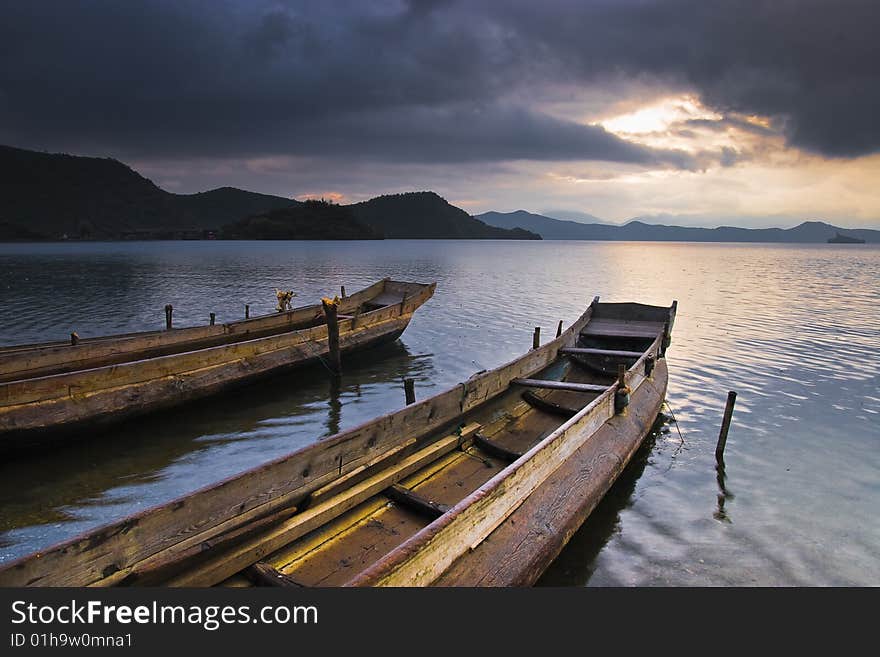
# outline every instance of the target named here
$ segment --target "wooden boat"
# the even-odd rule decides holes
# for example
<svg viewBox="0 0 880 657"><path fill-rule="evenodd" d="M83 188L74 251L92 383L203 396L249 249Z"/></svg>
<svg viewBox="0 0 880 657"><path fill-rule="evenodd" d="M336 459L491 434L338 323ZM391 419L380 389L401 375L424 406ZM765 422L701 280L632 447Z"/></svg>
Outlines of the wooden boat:
<svg viewBox="0 0 880 657"><path fill-rule="evenodd" d="M0 349L0 449L17 447L42 438L47 432L120 419L211 394L282 369L315 361L328 355L328 324L321 304L230 323L84 339L74 343L49 343ZM382 280L363 290L339 300L337 307L339 351L343 353L398 338L404 331L415 311L432 296L436 285Z"/></svg>
<svg viewBox="0 0 880 657"><path fill-rule="evenodd" d="M649 433L664 398L668 374L664 357L677 307L599 303L597 298L580 318L556 339L495 370L481 373L447 391L321 441L219 483L0 567L0 586L221 585L323 586L526 585L534 582L600 500Z"/></svg>

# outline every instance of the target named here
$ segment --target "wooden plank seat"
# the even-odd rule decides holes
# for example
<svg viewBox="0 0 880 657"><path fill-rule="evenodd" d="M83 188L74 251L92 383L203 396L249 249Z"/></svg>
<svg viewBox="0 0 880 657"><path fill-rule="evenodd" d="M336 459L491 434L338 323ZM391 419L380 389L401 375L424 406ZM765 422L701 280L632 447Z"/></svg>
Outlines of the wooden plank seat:
<svg viewBox="0 0 880 657"><path fill-rule="evenodd" d="M564 381L544 380L525 378L517 378L510 381L511 385L515 385L527 387L554 390L559 390L586 393L601 393L606 391L609 387L604 385L579 383Z"/></svg>
<svg viewBox="0 0 880 657"><path fill-rule="evenodd" d="M567 355L590 355L614 357L627 358L640 358L644 352L619 350L613 350L594 348L582 348L575 347L560 349L560 353Z"/></svg>
<svg viewBox="0 0 880 657"><path fill-rule="evenodd" d="M654 339L664 330L664 324L658 322L597 319L590 322L584 329L581 334L585 336Z"/></svg>

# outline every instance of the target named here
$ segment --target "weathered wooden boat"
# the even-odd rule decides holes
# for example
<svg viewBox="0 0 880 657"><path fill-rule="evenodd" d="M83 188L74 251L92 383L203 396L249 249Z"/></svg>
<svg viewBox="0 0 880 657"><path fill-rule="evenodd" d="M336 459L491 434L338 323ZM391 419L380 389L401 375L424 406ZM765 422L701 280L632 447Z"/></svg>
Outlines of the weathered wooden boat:
<svg viewBox="0 0 880 657"><path fill-rule="evenodd" d="M327 356L333 327L337 329L339 354L394 340L402 334L415 311L432 296L436 285L382 280L363 290L339 300L335 308L338 317L330 332L323 305L319 304L230 323L85 339L70 343L49 343L0 349L0 451L43 439L50 432L106 422L178 404L184 401L211 394L285 368L306 364Z"/></svg>
<svg viewBox="0 0 880 657"><path fill-rule="evenodd" d="M350 585L526 585L534 582L607 491L651 429L664 398L667 381L666 355L677 304L667 308L628 303L608 304L595 300L578 320L554 340L497 369L479 374L451 389L189 495L103 527L46 550L0 566L0 586L220 585L325 586Z"/></svg>

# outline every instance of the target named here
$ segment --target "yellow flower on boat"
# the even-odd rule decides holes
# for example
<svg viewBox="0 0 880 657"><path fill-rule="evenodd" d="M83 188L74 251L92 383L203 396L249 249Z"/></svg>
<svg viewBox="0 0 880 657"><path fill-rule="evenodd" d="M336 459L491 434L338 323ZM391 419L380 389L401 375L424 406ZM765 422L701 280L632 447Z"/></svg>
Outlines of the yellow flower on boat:
<svg viewBox="0 0 880 657"><path fill-rule="evenodd" d="M328 305L338 306L340 302L340 299L337 294L332 300L328 297L322 297L322 303Z"/></svg>

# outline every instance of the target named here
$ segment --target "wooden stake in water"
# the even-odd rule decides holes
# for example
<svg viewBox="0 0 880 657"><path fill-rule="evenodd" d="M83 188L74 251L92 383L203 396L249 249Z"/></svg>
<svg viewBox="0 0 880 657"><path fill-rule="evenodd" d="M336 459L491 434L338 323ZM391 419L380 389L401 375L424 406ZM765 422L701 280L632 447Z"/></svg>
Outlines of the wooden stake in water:
<svg viewBox="0 0 880 657"><path fill-rule="evenodd" d="M215 313L211 312L209 315L210 323L211 326L215 325L215 321L216 317L215 318Z"/></svg>
<svg viewBox="0 0 880 657"><path fill-rule="evenodd" d="M346 297L345 285L341 286L341 297L344 298Z"/></svg>
<svg viewBox="0 0 880 657"><path fill-rule="evenodd" d="M245 307L245 319L249 319L249 304L246 304Z"/></svg>
<svg viewBox="0 0 880 657"><path fill-rule="evenodd" d="M412 405L416 400L414 386L414 379L408 378L404 380L405 395L406 401L406 405Z"/></svg>
<svg viewBox="0 0 880 657"><path fill-rule="evenodd" d="M556 335L557 338L561 336L562 335L563 321L564 320L559 320Z"/></svg>
<svg viewBox="0 0 880 657"><path fill-rule="evenodd" d="M165 312L166 322L166 329L169 330L172 328L172 320L173 306L170 304L166 304L165 309L164 307Z"/></svg>
<svg viewBox="0 0 880 657"><path fill-rule="evenodd" d="M533 344L533 349L538 349L540 345L540 327L534 327Z"/></svg>
<svg viewBox="0 0 880 657"><path fill-rule="evenodd" d="M328 365L332 373L337 376L341 374L341 358L340 354L337 303L331 299L323 298L322 304L327 324L328 338Z"/></svg>
<svg viewBox="0 0 880 657"><path fill-rule="evenodd" d="M731 421L737 394L735 391L729 391L728 395L720 432L716 448L715 455L717 462L723 464L723 456Z"/></svg>

